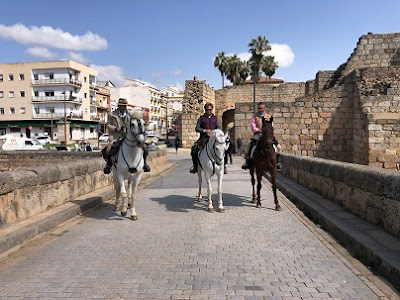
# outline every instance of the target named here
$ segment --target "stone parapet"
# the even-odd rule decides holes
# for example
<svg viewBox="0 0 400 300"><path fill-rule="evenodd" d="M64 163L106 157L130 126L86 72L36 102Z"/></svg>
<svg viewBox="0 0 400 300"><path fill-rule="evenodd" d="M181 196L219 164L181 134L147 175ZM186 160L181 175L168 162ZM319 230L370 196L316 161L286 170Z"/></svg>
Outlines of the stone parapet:
<svg viewBox="0 0 400 300"><path fill-rule="evenodd" d="M43 166L28 166L17 170L0 172L0 228L9 225L14 224L58 206L88 193L107 187L113 188L112 175L103 175L103 170L105 163L103 159L99 157L97 152L96 157L91 157L84 159L80 157L74 160L70 160L66 163L61 161L55 163L50 159L44 162L42 157ZM158 166L167 162L166 153L166 149L157 151L150 151L148 161L154 173ZM35 153L29 154L33 157Z"/></svg>
<svg viewBox="0 0 400 300"><path fill-rule="evenodd" d="M400 237L400 174L394 171L348 163L341 162L318 158L281 154L282 168L281 174L300 184L305 187L334 202L341 205L347 210L369 222L378 226L384 229L395 236Z"/></svg>

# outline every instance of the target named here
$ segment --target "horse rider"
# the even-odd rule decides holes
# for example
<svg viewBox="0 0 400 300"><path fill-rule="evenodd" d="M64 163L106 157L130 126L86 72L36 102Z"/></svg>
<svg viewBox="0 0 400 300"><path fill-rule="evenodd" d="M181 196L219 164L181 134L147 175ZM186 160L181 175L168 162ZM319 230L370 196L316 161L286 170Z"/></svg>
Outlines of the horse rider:
<svg viewBox="0 0 400 300"><path fill-rule="evenodd" d="M216 116L212 112L213 108L213 104L208 102L204 106L205 113L198 118L195 129L196 132L201 133L199 138L192 147L191 154L193 165L190 170L190 173L196 173L198 166L198 153L205 145L212 133L212 130L218 129L222 129L219 121Z"/></svg>
<svg viewBox="0 0 400 300"><path fill-rule="evenodd" d="M253 132L253 136L249 144L247 153L246 158L246 162L242 165L242 169L248 169L251 163L253 157L254 151L262 135L262 121L263 117L266 121L270 121L272 117L268 114L265 113L265 104L262 102L258 102L258 113L252 117L251 122L251 128ZM277 160L279 160L280 151L281 147L278 142L274 135L273 139L273 143L277 154ZM281 169L279 162L277 165L277 169Z"/></svg>
<svg viewBox="0 0 400 300"><path fill-rule="evenodd" d="M109 133L109 145L101 151L105 160L107 164L104 170L104 174L108 174L111 172L113 161L112 156L116 154L122 140L126 137L126 133L127 129L130 125L130 121L133 115L127 111L127 107L128 103L127 99L123 98L119 98L118 103L118 109L114 110L110 115L107 125L107 129ZM143 149L144 168L143 166L144 172L150 172L150 167L147 165L146 160L148 153L147 147L144 142L140 145Z"/></svg>

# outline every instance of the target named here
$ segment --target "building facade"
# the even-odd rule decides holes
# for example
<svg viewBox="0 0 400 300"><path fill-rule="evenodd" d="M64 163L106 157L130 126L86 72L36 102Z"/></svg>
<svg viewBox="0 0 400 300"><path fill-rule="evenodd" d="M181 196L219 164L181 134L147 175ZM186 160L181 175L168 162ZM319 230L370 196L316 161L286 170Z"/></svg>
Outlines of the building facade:
<svg viewBox="0 0 400 300"><path fill-rule="evenodd" d="M53 140L64 141L93 139L97 137L97 126L99 122L97 118L97 106L96 93L98 89L96 82L98 72L91 68L70 60L28 62L18 63L0 64L0 134L11 134L17 136L33 137L43 135L49 135ZM61 133L64 129L66 133Z"/></svg>

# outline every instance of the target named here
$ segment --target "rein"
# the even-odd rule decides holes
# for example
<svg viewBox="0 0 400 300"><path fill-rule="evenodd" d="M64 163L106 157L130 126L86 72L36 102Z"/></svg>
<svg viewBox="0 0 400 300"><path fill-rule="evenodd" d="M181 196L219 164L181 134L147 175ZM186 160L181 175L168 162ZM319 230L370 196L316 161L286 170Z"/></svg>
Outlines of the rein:
<svg viewBox="0 0 400 300"><path fill-rule="evenodd" d="M220 158L216 156L216 150L215 152L216 146L216 144L223 144L226 142L218 142L216 139L213 144L211 150L210 147L210 143L211 142L207 141L206 146L206 150L207 156L210 160L212 162L213 170L213 176L215 173L215 164L219 165L220 167L223 163L223 161L224 157Z"/></svg>
<svg viewBox="0 0 400 300"><path fill-rule="evenodd" d="M132 134L131 127L132 127L132 123L130 127L130 132L133 136L133 138L135 139L131 140L126 137L124 138L123 143L124 145L124 143L130 148L135 148L139 147L136 138L138 135L143 134L142 130L135 134ZM121 145L121 153L124 160L128 168L130 173L135 173L137 172L137 168L143 159L143 155L141 155L141 158L137 164L136 167L131 167L127 161L123 149L123 145ZM131 144L128 143L133 143Z"/></svg>

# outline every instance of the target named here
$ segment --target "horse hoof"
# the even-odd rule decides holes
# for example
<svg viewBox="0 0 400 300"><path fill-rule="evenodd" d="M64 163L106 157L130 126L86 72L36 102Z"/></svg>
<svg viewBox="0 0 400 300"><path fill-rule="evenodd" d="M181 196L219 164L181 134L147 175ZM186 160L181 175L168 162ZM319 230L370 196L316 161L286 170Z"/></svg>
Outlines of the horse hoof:
<svg viewBox="0 0 400 300"><path fill-rule="evenodd" d="M278 211L282 211L282 208L280 206L276 206L275 210Z"/></svg>
<svg viewBox="0 0 400 300"><path fill-rule="evenodd" d="M257 208L261 208L262 207L261 204L257 204L256 206Z"/></svg>
<svg viewBox="0 0 400 300"><path fill-rule="evenodd" d="M220 213L224 213L225 211L225 209L223 208L218 208L218 212Z"/></svg>
<svg viewBox="0 0 400 300"><path fill-rule="evenodd" d="M256 202L255 198L254 200L253 198L252 203L255 204Z"/></svg>
<svg viewBox="0 0 400 300"><path fill-rule="evenodd" d="M132 216L131 215L131 219L134 221L138 220L138 216L136 215Z"/></svg>
<svg viewBox="0 0 400 300"><path fill-rule="evenodd" d="M125 216L124 217L127 215L127 211L123 212L121 210L121 216Z"/></svg>
<svg viewBox="0 0 400 300"><path fill-rule="evenodd" d="M208 208L208 212L213 213L214 211L214 209L212 208Z"/></svg>

